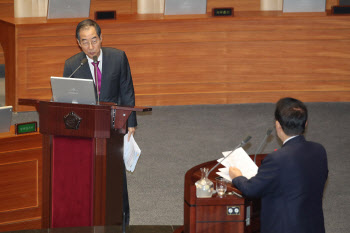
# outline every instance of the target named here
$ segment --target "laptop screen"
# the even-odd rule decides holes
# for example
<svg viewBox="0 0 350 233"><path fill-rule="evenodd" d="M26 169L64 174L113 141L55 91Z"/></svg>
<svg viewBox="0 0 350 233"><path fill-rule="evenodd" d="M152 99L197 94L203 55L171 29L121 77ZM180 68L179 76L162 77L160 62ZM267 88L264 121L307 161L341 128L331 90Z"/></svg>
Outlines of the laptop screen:
<svg viewBox="0 0 350 233"><path fill-rule="evenodd" d="M70 103L83 104L95 105L97 101L96 100L96 92L94 83L92 79L67 78L61 77L51 77L51 84L53 99L54 102Z"/></svg>
<svg viewBox="0 0 350 233"><path fill-rule="evenodd" d="M164 14L167 15L174 15L193 14L206 14L207 2L207 0L165 0L165 9Z"/></svg>
<svg viewBox="0 0 350 233"><path fill-rule="evenodd" d="M47 17L48 19L59 18L87 18L89 17L90 9L90 0L49 0L48 5L48 12Z"/></svg>

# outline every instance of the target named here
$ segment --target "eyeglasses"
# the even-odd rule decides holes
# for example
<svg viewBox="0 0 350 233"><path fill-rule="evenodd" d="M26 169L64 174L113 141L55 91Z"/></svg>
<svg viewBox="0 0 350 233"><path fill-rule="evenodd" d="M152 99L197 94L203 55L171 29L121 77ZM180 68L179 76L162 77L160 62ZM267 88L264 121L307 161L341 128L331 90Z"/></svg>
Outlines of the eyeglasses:
<svg viewBox="0 0 350 233"><path fill-rule="evenodd" d="M100 40L97 38L92 39L91 41L85 40L84 41L80 43L83 47L89 47L90 44L93 46L97 44Z"/></svg>

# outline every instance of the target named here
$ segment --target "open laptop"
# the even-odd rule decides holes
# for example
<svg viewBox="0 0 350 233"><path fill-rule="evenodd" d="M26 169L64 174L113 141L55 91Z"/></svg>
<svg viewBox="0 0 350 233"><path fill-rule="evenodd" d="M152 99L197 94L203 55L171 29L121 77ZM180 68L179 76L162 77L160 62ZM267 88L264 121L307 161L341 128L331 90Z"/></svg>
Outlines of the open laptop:
<svg viewBox="0 0 350 233"><path fill-rule="evenodd" d="M67 78L61 77L51 77L51 84L53 99L54 102L70 103L83 104L95 105L97 101L96 102L97 97L94 83L92 79Z"/></svg>
<svg viewBox="0 0 350 233"><path fill-rule="evenodd" d="M12 106L3 106L5 107L0 107L0 132L9 132L10 130L11 123L12 117Z"/></svg>
<svg viewBox="0 0 350 233"><path fill-rule="evenodd" d="M90 9L90 0L49 0L48 3L48 10L47 17L48 19L59 18L87 18L89 17Z"/></svg>

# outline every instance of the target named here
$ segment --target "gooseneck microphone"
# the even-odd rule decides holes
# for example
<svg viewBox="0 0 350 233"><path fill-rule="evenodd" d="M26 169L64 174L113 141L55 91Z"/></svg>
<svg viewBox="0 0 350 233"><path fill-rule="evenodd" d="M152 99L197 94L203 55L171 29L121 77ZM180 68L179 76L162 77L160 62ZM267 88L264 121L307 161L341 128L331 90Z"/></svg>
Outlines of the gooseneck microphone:
<svg viewBox="0 0 350 233"><path fill-rule="evenodd" d="M272 131L272 129L268 129L265 136L262 141L260 145L256 151L254 157L254 162L256 165L256 158L257 154L261 153L261 151L263 147L264 143L265 144L268 137L271 133Z"/></svg>
<svg viewBox="0 0 350 233"><path fill-rule="evenodd" d="M95 69L95 82L97 97L97 105L99 105L99 93L98 80L98 76L97 72L98 66L98 60L97 56L94 56L93 59L93 61Z"/></svg>
<svg viewBox="0 0 350 233"><path fill-rule="evenodd" d="M242 147L252 138L251 136L247 136L244 140L231 151L226 157L215 165L208 173L208 175L220 164L234 152L237 148Z"/></svg>
<svg viewBox="0 0 350 233"><path fill-rule="evenodd" d="M68 78L71 78L76 72L78 70L86 63L87 63L88 59L87 61L87 58L84 58L82 59L80 64Z"/></svg>

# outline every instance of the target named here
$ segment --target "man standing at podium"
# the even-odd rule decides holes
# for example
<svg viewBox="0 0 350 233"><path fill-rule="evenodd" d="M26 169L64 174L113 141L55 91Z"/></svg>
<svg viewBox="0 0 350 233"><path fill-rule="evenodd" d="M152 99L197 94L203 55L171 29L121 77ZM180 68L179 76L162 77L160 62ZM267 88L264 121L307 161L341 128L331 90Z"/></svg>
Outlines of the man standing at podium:
<svg viewBox="0 0 350 233"><path fill-rule="evenodd" d="M119 105L135 106L135 97L133 83L129 64L125 52L114 48L102 47L102 35L100 26L94 21L90 19L86 19L79 23L76 28L76 37L78 44L83 51L66 60L64 70L63 77L68 77L90 79L95 80L95 72L97 72L98 86L99 94L101 102L113 102ZM129 224L129 205L125 169L124 171L123 204L123 211L125 215L125 222ZM136 113L132 112L128 119L128 139L135 131L135 127L137 126ZM95 71L94 58L97 59L97 71Z"/></svg>
<svg viewBox="0 0 350 233"><path fill-rule="evenodd" d="M122 105L135 106L135 97L133 83L129 64L125 52L114 48L102 47L102 35L100 26L94 21L90 19L86 19L78 24L76 30L76 39L82 51L68 59L65 62L63 77L68 77L90 79L95 80L95 68L93 64L95 56L98 60L98 73L100 73L99 87L100 93L100 101L105 102L113 102ZM128 132L129 136L135 132L135 127L137 126L136 113L133 111L128 120ZM71 76L71 75L84 61L87 57L87 65L86 63L82 66Z"/></svg>
<svg viewBox="0 0 350 233"><path fill-rule="evenodd" d="M243 176L239 169L231 167L229 171L232 182L246 197L261 198L261 212L260 216L261 224L261 233L270 233L274 232L279 233L325 233L322 203L323 191L328 174L327 157L326 152L323 146L314 142L306 141L303 135L307 122L307 118L308 114L306 106L300 101L292 98L283 98L276 103L275 120L276 133L283 143L283 147L267 155L259 169L257 175L249 179Z"/></svg>

